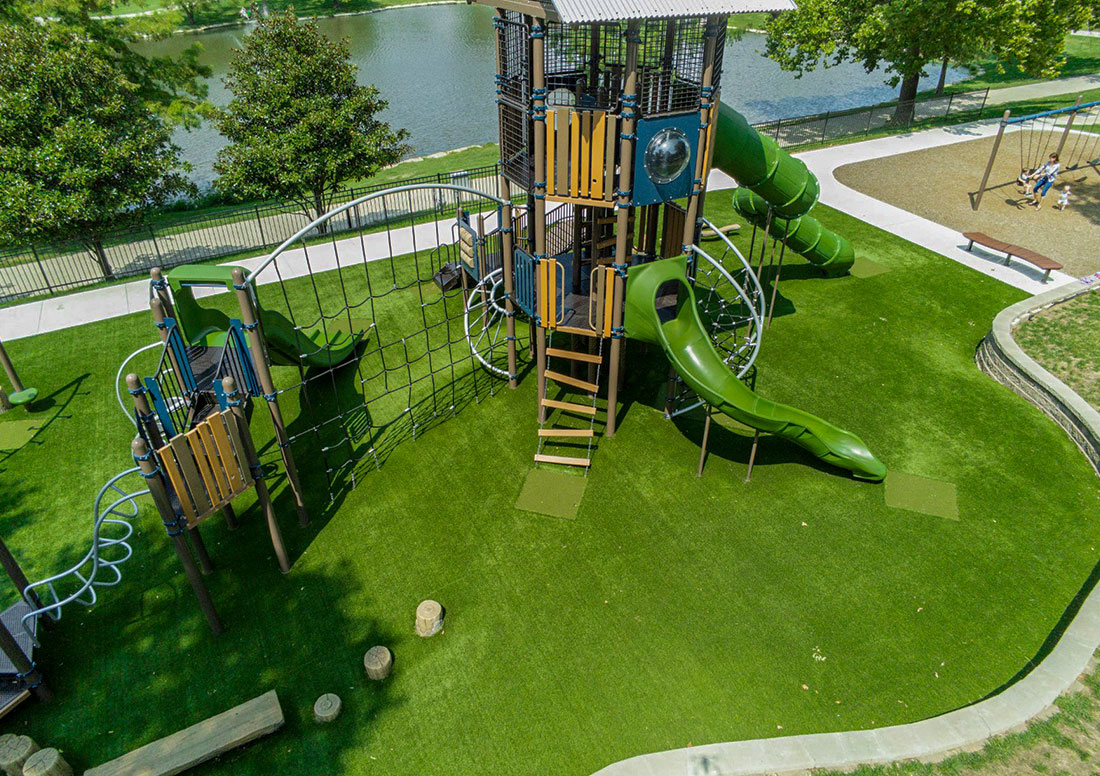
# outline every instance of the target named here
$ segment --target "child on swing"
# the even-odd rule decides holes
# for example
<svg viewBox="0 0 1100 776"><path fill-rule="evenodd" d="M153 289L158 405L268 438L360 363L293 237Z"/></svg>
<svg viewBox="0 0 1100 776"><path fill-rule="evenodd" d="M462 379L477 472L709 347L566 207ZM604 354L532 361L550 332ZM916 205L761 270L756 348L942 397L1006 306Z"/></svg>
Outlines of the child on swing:
<svg viewBox="0 0 1100 776"><path fill-rule="evenodd" d="M1043 197L1048 193L1060 171L1059 155L1055 152L1050 154L1048 161L1041 166L1030 176L1031 182L1031 188L1030 195L1036 210L1040 210Z"/></svg>
<svg viewBox="0 0 1100 776"><path fill-rule="evenodd" d="M1060 212L1065 210L1068 206L1070 197L1071 189L1070 185L1065 185L1063 188L1058 200L1055 206Z"/></svg>

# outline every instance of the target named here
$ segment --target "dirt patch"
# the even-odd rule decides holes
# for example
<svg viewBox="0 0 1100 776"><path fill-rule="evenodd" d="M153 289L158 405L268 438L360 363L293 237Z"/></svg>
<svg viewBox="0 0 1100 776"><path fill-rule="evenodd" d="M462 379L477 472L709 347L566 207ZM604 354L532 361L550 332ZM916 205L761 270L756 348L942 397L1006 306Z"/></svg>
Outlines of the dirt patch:
<svg viewBox="0 0 1100 776"><path fill-rule="evenodd" d="M1100 243L1097 228L1100 224L1100 173L1089 167L1063 173L1038 212L1026 205L1022 192L1013 182L1020 171L1019 140L1014 132L1005 135L989 184L998 187L986 191L979 212L971 209L971 195L978 187L994 141L993 137L967 141L844 166L834 171L838 181L851 188L958 231L980 231L998 239L1037 251L1062 263L1069 274L1080 276L1100 271ZM1053 207L1060 189L1068 183L1072 189L1070 207L1062 213Z"/></svg>
<svg viewBox="0 0 1100 776"><path fill-rule="evenodd" d="M1100 410L1100 288L1043 311L1020 326L1013 335L1021 348L1041 365L1065 383L1094 407Z"/></svg>

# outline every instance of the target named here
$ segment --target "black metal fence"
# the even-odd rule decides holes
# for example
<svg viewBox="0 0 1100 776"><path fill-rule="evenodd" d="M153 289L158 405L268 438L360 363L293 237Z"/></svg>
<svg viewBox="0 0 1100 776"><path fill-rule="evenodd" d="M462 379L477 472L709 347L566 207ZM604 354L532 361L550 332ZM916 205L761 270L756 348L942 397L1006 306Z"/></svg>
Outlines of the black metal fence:
<svg viewBox="0 0 1100 776"><path fill-rule="evenodd" d="M245 252L259 253L277 246L313 220L291 203L263 203L229 208L213 214L199 214L121 229L106 236L102 243L103 253L98 258L92 248L76 241L29 245L0 251L0 304L39 296L57 294L109 280L144 275L154 266L166 267L227 257ZM383 224L388 217L452 216L463 194L447 190L423 189L372 201L348 211L344 217L330 220L328 228L336 233ZM499 194L499 166L495 164L461 171L418 177L397 182L350 188L342 191L332 205L340 205L375 191L398 185L445 183L461 184L495 196Z"/></svg>
<svg viewBox="0 0 1100 776"><path fill-rule="evenodd" d="M826 143L885 130L906 130L953 117L982 118L990 89L975 91L920 99L903 103L893 102L867 107L764 122L753 125L760 133L774 138L780 147L787 148Z"/></svg>

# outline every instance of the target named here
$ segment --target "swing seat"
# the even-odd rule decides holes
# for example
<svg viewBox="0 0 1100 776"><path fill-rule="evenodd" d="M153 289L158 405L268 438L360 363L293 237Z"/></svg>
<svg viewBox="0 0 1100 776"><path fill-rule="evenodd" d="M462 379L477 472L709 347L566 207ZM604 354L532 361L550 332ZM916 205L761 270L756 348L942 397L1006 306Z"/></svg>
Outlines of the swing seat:
<svg viewBox="0 0 1100 776"><path fill-rule="evenodd" d="M31 387L13 393L8 396L10 403L14 406L26 405L34 401L38 396L38 389Z"/></svg>

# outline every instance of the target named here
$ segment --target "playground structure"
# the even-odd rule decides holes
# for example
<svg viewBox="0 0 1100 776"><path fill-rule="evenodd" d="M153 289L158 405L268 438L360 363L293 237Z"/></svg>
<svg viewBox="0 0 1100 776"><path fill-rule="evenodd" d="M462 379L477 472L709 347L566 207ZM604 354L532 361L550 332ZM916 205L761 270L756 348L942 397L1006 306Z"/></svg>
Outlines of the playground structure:
<svg viewBox="0 0 1100 776"><path fill-rule="evenodd" d="M989 183L1006 131L1010 128L1015 129L1018 138L1019 168L1021 173L1029 174L1039 167L1052 152L1061 158L1063 171L1073 171L1088 167L1095 169L1100 161L1100 101L1084 103L1079 96L1073 106L1021 116L1013 117L1010 110L1006 110L1001 119L985 170L977 190L971 197L972 208L976 211L980 208L984 193L989 190L1012 184L1015 180Z"/></svg>
<svg viewBox="0 0 1100 776"><path fill-rule="evenodd" d="M0 344L0 363L13 390L9 393L0 386L0 413L6 412L15 406L28 405L38 397L38 389L24 387L1 341Z"/></svg>

